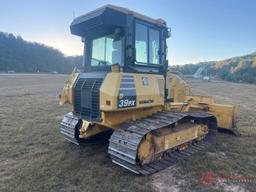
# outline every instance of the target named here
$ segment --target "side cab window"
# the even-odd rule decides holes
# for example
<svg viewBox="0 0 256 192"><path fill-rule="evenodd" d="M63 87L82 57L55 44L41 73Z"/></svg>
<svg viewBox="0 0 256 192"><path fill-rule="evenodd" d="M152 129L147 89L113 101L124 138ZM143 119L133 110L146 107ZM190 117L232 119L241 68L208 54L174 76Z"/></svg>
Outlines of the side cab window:
<svg viewBox="0 0 256 192"><path fill-rule="evenodd" d="M160 64L160 54L159 56L160 50L160 34L159 30L156 29L140 23L135 22L135 36L136 64L143 65L156 65Z"/></svg>

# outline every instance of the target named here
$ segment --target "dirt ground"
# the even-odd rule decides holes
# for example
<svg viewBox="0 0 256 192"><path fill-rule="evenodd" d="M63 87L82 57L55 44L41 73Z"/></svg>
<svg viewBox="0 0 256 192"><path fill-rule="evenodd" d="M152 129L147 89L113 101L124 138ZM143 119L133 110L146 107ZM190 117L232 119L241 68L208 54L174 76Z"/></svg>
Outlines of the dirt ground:
<svg viewBox="0 0 256 192"><path fill-rule="evenodd" d="M256 191L256 150L255 145L256 122L255 117L256 85L238 84L218 81L209 83L196 80L189 80L194 94L213 95L218 102L239 104L241 109L238 118L238 128L245 136L239 138L218 134L217 145L204 153L199 153L186 161L180 163L161 172L148 177L137 176L111 163L107 153L107 144L89 144L85 146L79 147L64 141L58 130L58 126L62 117L68 110L64 107L58 106L58 94L62 88L67 76L61 75L22 75L18 74L6 75L0 75L0 191L109 191L194 191Z"/></svg>

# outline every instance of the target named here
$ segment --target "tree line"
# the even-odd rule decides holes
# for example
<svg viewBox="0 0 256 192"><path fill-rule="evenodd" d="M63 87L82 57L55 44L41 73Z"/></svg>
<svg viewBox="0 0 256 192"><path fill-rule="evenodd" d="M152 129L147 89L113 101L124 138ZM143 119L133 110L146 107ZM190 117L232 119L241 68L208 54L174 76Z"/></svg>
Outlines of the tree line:
<svg viewBox="0 0 256 192"><path fill-rule="evenodd" d="M60 51L51 47L38 43L25 41L21 36L14 36L13 34L9 33L0 32L0 72L6 71L27 72L51 72L55 71L59 73L71 73L74 67L81 68L82 66L82 56L66 56ZM231 81L240 82L256 83L256 52L254 53L239 57L235 57L228 59L217 61L202 62L195 64L177 65L171 66L171 70L178 71L186 75L191 75L195 73L199 67L204 66L207 70L207 76L216 76L222 79Z"/></svg>
<svg viewBox="0 0 256 192"><path fill-rule="evenodd" d="M213 76L218 77L224 80L232 81L237 82L256 83L256 52L254 53L239 57L235 57L219 61L199 62L201 63L194 64L178 65L172 66L171 70L178 71L185 75L191 75L195 73L199 67L203 66L206 70L208 76Z"/></svg>
<svg viewBox="0 0 256 192"><path fill-rule="evenodd" d="M9 33L0 32L0 71L30 72L32 73L37 72L51 72L55 71L59 73L70 73L74 67L81 67L82 63L82 56L71 56L67 57L60 51L54 48L38 43L25 41L21 36L14 36L13 34Z"/></svg>

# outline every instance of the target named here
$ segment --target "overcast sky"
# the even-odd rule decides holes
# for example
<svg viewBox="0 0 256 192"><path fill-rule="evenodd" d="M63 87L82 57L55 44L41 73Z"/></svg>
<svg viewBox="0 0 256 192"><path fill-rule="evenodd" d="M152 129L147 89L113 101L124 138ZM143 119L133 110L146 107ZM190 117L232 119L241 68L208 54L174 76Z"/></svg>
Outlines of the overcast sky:
<svg viewBox="0 0 256 192"><path fill-rule="evenodd" d="M59 49L67 55L81 55L83 47L80 38L70 34L69 26L73 19L73 15L77 16L93 10L105 4L112 4L125 7L151 17L156 18L162 18L167 21L168 26L172 28L172 36L168 41L169 50L168 57L171 64L183 64L209 60L218 60L234 56L242 55L256 51L256 0L112 0L110 1L100 0L6 0L0 0L0 31L12 33L16 35L20 35L26 40L40 42Z"/></svg>

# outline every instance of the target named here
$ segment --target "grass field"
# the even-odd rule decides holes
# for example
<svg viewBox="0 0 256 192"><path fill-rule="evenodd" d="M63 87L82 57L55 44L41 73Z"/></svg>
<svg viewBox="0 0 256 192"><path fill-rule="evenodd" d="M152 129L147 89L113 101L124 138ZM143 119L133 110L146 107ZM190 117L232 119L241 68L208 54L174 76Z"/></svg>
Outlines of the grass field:
<svg viewBox="0 0 256 192"><path fill-rule="evenodd" d="M238 128L245 136L238 138L222 134L218 135L217 145L205 153L200 153L175 166L148 177L137 176L111 163L107 153L107 144L91 144L81 147L76 146L65 141L59 133L58 126L63 115L67 112L67 108L58 106L58 94L62 88L67 76L57 75L0 75L0 191L8 191L12 192L19 191L207 191L256 191L256 180L250 182L238 181L227 182L217 178L216 183L201 184L197 182L202 178L200 174L211 173L214 177L227 176L238 174L244 176L256 176L256 141L255 137L256 123L255 117L256 85L239 84L224 82L201 82L197 80L189 80L194 94L213 95L218 102L239 104L241 108L238 118Z"/></svg>

